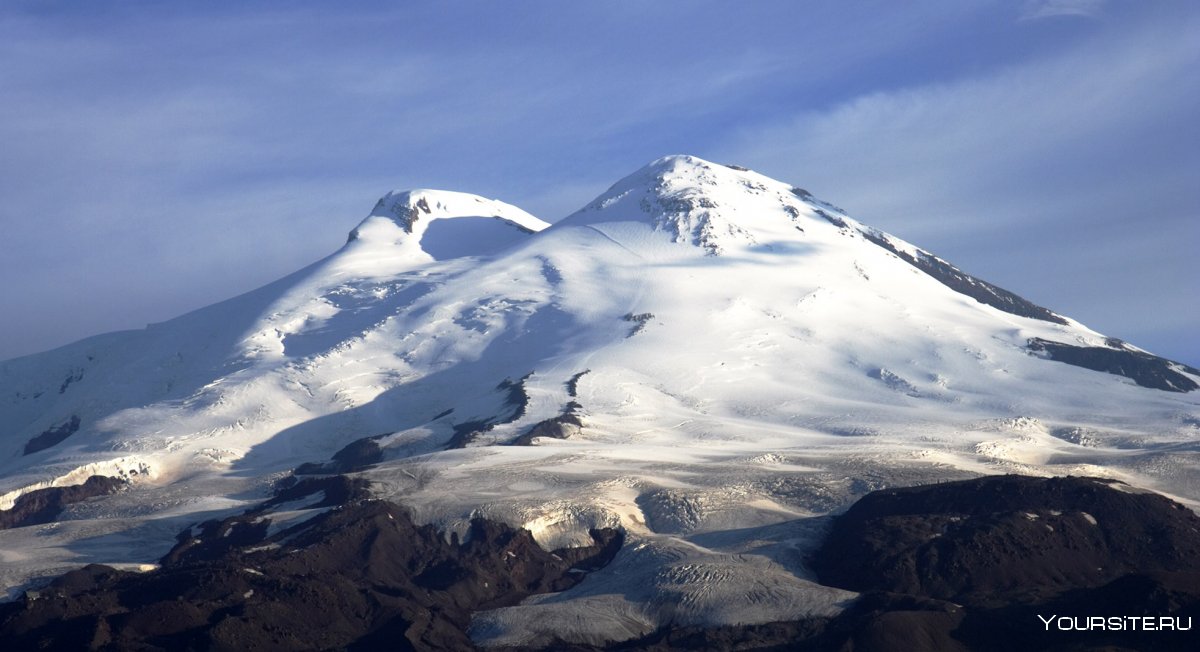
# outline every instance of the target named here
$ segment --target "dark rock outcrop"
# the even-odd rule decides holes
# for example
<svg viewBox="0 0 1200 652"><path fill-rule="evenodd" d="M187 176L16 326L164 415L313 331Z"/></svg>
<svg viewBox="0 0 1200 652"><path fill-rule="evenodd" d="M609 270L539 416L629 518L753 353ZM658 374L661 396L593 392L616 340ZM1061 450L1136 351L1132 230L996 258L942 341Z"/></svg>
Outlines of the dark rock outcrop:
<svg viewBox="0 0 1200 652"><path fill-rule="evenodd" d="M622 320L634 324L627 337L631 337L643 331L650 320L656 318L653 313L628 313L622 316Z"/></svg>
<svg viewBox="0 0 1200 652"><path fill-rule="evenodd" d="M546 437L560 439L565 439L580 431L583 424L582 420L578 413L583 408L578 402L572 401L567 404L565 411L560 415L536 423L527 431L512 441L512 445L530 446L535 438Z"/></svg>
<svg viewBox="0 0 1200 652"><path fill-rule="evenodd" d="M813 559L822 582L856 591L885 591L930 597L978 606L1038 601L1071 589L1099 587L1132 572L1200 572L1200 517L1181 505L1156 494L1133 492L1117 481L1075 477L1045 479L1020 476L996 476L934 485L877 491L862 498L836 520L828 540Z"/></svg>
<svg viewBox="0 0 1200 652"><path fill-rule="evenodd" d="M877 491L865 496L835 521L831 534L811 561L823 583L866 593L858 603L830 624L847 632L856 649L888 649L887 639L930 650L1195 649L1195 632L1114 630L1106 619L1138 617L1168 618L1182 627L1200 625L1200 518L1189 509L1160 495L1135 490L1115 481L1090 478L1035 478L1019 476L997 476L925 486ZM1106 618L1104 629L1062 631L1048 627L1038 617ZM885 637L863 640L874 632Z"/></svg>
<svg viewBox="0 0 1200 652"><path fill-rule="evenodd" d="M0 510L0 530L53 522L67 505L83 501L93 497L111 494L125 485L125 481L114 477L92 475L82 484L63 487L54 487L30 491L18 497L10 510Z"/></svg>
<svg viewBox="0 0 1200 652"><path fill-rule="evenodd" d="M341 449L333 455L331 461L323 463L306 463L301 465L294 470L294 474L298 475L339 474L351 473L363 470L383 460L383 450L376 442L387 434L357 439Z"/></svg>
<svg viewBox="0 0 1200 652"><path fill-rule="evenodd" d="M890 651L1194 650L1200 614L1200 516L1169 500L1106 479L1003 476L872 492L839 517L812 563L823 581L864 592L837 617L748 625L667 627L641 638L605 646L556 643L555 651L638 650L769 650ZM513 604L534 593L564 590L613 558L623 542L620 532L593 530L591 546L545 552L526 531L483 520L473 520L465 537L446 538L430 526L416 526L398 505L365 498L363 481L337 476L300 479L252 511L185 531L159 571L139 575L94 565L65 575L20 602L0 605L0 639L13 649L200 650L260 649L473 650L465 631L473 611ZM267 537L273 508L293 509L306 499L317 516ZM1191 631L1146 631L1141 618L1167 619ZM1073 626L1103 616L1106 628L1080 631Z"/></svg>
<svg viewBox="0 0 1200 652"><path fill-rule="evenodd" d="M65 393L72 384L83 379L83 369L76 369L61 383L58 392L60 395Z"/></svg>
<svg viewBox="0 0 1200 652"><path fill-rule="evenodd" d="M369 483L362 479L339 475L335 476L297 479L293 475L285 486L279 487L275 496L242 514L219 520L208 520L177 534L177 543L161 560L162 565L173 566L190 563L212 562L237 553L243 549L267 543L273 509L287 507L314 510L359 502L370 498Z"/></svg>
<svg viewBox="0 0 1200 652"><path fill-rule="evenodd" d="M494 429L497 424L495 421L474 420L456 424L452 424L453 433L446 445L446 450L463 448L478 437L487 433Z"/></svg>
<svg viewBox="0 0 1200 652"><path fill-rule="evenodd" d="M68 420L56 426L47 429L31 439L26 444L23 451L23 455L28 455L52 447L65 440L80 429L81 421L79 415L72 415Z"/></svg>
<svg viewBox="0 0 1200 652"><path fill-rule="evenodd" d="M474 420L451 425L454 433L446 445L446 449L453 449L464 448L478 437L491 431L497 426L518 420L524 416L528 407L530 398L525 388L525 382L535 373L531 371L516 381L508 378L498 384L496 389L505 393L505 407L512 407L512 412L506 417L495 417L483 420Z"/></svg>
<svg viewBox="0 0 1200 652"><path fill-rule="evenodd" d="M513 408L513 412L503 423L514 421L522 418L525 414L529 404L530 398L525 388L525 382L535 373L531 371L516 381L506 379L497 385L497 389L506 392L505 405Z"/></svg>
<svg viewBox="0 0 1200 652"><path fill-rule="evenodd" d="M1120 340L1109 340L1113 348L1070 345L1032 337L1028 342L1028 350L1038 352L1045 352L1051 360L1057 361L1091 370L1123 376L1144 387L1175 392L1189 392L1200 388L1199 384L1182 371L1200 378L1200 370L1141 351L1130 349Z"/></svg>
<svg viewBox="0 0 1200 652"><path fill-rule="evenodd" d="M514 604L532 594L569 588L612 559L624 541L615 530L592 530L593 545L550 552L541 549L528 531L480 519L472 521L463 542L455 535L448 541L435 527L415 525L401 506L378 500L356 500L323 511L305 522L266 537L269 507L182 532L180 545L163 559L163 569L139 575L94 565L66 574L20 602L0 605L0 638L8 649L175 650L473 650L466 631L472 611ZM292 498L317 486L299 483L288 489ZM203 540L213 538L234 540L205 548ZM324 487L325 499L337 488Z"/></svg>
<svg viewBox="0 0 1200 652"><path fill-rule="evenodd" d="M580 381L586 374L590 373L590 369L586 369L573 375L566 383L566 388L569 396L573 399L578 398L578 386Z"/></svg>

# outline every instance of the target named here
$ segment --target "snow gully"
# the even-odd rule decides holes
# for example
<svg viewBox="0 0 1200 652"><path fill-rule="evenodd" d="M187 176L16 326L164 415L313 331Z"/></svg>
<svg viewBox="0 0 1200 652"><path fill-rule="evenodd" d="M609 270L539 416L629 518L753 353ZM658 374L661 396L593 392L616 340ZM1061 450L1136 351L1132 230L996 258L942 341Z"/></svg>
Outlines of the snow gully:
<svg viewBox="0 0 1200 652"><path fill-rule="evenodd" d="M1186 618L1174 616L1113 616L1109 617L1095 616L1078 617L1053 615L1046 617L1039 614L1038 617L1044 625L1047 632L1053 628L1059 631L1189 631L1193 628L1191 616Z"/></svg>

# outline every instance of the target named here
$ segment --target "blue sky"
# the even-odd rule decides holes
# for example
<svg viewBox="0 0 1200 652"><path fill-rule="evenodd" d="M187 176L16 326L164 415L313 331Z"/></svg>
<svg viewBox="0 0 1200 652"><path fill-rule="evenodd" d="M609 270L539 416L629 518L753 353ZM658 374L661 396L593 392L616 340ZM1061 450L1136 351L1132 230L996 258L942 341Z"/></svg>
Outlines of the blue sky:
<svg viewBox="0 0 1200 652"><path fill-rule="evenodd" d="M1195 254L1200 235L1200 6L1193 1L1009 0L746 2L68 2L16 0L0 8L0 359L50 348L93 334L158 322L261 285L334 251L385 190L416 187L462 190L510 201L550 221L562 218L626 174L663 154L684 153L746 166L808 189L861 219L933 251L973 274L1162 355L1200 366L1200 278Z"/></svg>

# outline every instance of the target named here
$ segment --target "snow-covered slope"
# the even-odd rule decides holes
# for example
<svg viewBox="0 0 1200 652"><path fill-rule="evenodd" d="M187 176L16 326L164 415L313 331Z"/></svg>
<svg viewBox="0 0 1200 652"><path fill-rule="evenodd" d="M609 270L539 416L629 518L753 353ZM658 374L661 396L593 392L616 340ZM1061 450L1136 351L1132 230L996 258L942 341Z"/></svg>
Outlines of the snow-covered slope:
<svg viewBox="0 0 1200 652"><path fill-rule="evenodd" d="M263 496L271 481L303 463L325 461L352 442L370 438L383 460L364 472L383 494L411 506L418 519L457 529L474 513L529 527L548 547L585 539L591 525L621 525L631 540L614 565L570 591L481 616L475 636L484 643L527 643L547 630L585 640L637 635L666 622L748 622L835 611L842 594L809 582L799 556L823 525L820 516L879 486L1007 471L1110 476L1200 505L1200 391L1186 391L1200 373L1144 353L969 275L906 242L863 225L806 192L746 170L679 156L660 159L621 181L583 209L552 226L506 204L458 193L423 191L388 194L335 255L260 290L139 331L107 335L0 365L0 509L31 488L79 483L92 474L128 476L132 490L74 508L56 525L0 532L1 578L10 589L59 567L87 562L146 562L164 553L180 528ZM585 607L607 615L579 619Z"/></svg>

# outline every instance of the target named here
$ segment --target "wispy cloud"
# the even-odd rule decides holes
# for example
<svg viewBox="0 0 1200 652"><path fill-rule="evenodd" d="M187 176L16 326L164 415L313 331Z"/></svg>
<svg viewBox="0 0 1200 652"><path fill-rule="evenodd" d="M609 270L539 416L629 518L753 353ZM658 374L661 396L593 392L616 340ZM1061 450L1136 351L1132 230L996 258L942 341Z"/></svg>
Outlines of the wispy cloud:
<svg viewBox="0 0 1200 652"><path fill-rule="evenodd" d="M1026 0L1020 16L1020 20L1034 20L1047 18L1068 16L1090 18L1099 17L1104 12L1106 0Z"/></svg>
<svg viewBox="0 0 1200 652"><path fill-rule="evenodd" d="M958 2L923 0L906 3L774 2L738 3L698 0L682 12L675 3L531 3L520 11L500 3L354 3L353 9L319 2L190 4L136 3L119 15L74 4L0 4L0 226L0 315L0 358L103 330L160 320L289 272L331 251L381 192L398 187L436 187L488 194L554 220L582 204L618 177L662 154L684 152L744 164L811 186L874 221L947 254L981 255L980 275L1012 268L969 247L981 232L1003 233L1012 215L1119 215L1133 209L1154 214L1155 230L1179 236L1176 215L1191 196L1179 194L1197 160L1189 140L1193 72L1174 63L1193 55L1178 43L1190 12L1152 4ZM1169 28L1136 42L1097 42L1077 55L1061 54L1087 32L1123 26L1157 10ZM1019 10L1030 17L1103 8L1112 21L1012 21Z"/></svg>
<svg viewBox="0 0 1200 652"><path fill-rule="evenodd" d="M1200 64L1200 44L1193 37L1198 26L1195 17L1142 25L1105 34L1057 56L951 82L864 95L826 110L804 112L766 129L748 129L725 150L725 156L798 183L852 210L858 217L929 248L976 273L1108 332L1137 342L1136 333L1146 333L1149 314L1156 334L1140 343L1150 349L1187 351L1194 363L1200 358L1192 333L1200 319L1200 276L1191 271L1192 243L1200 241L1200 189L1186 179L1200 178L1200 163L1192 153L1197 143L1192 115L1200 114L1200 89L1185 81Z"/></svg>

